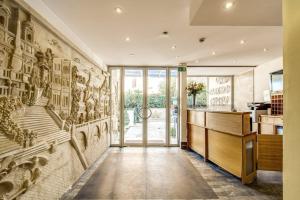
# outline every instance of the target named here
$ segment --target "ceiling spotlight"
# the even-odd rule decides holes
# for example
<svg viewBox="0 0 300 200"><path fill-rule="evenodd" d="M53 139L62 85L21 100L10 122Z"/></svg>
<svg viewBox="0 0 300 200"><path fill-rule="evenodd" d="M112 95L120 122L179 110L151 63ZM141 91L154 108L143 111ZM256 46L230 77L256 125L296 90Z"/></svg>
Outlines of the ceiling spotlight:
<svg viewBox="0 0 300 200"><path fill-rule="evenodd" d="M242 44L245 44L245 42L246 41L242 40L241 39L240 44L244 45Z"/></svg>
<svg viewBox="0 0 300 200"><path fill-rule="evenodd" d="M234 5L233 1L229 1L225 2L225 8L226 10L230 10L233 6Z"/></svg>
<svg viewBox="0 0 300 200"><path fill-rule="evenodd" d="M170 48L173 50L177 49L176 48L176 45L174 45Z"/></svg>
<svg viewBox="0 0 300 200"><path fill-rule="evenodd" d="M216 55L216 52L214 51L213 50L212 55Z"/></svg>
<svg viewBox="0 0 300 200"><path fill-rule="evenodd" d="M199 39L199 42L202 43L207 39L204 37L203 37Z"/></svg>
<svg viewBox="0 0 300 200"><path fill-rule="evenodd" d="M123 11L120 7L116 7L115 10L116 13L118 14L122 14L123 12Z"/></svg>
<svg viewBox="0 0 300 200"><path fill-rule="evenodd" d="M264 48L263 51L266 52L269 50L266 48Z"/></svg>
<svg viewBox="0 0 300 200"><path fill-rule="evenodd" d="M130 40L130 37L126 37L125 40L127 42L131 41Z"/></svg>

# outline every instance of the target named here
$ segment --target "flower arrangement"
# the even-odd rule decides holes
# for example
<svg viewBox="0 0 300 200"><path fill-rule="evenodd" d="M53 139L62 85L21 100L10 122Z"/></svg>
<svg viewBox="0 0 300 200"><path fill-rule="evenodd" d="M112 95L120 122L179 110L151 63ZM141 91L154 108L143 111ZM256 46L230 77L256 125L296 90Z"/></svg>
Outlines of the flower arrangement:
<svg viewBox="0 0 300 200"><path fill-rule="evenodd" d="M197 106L196 105L196 95L204 90L204 86L205 87L203 83L190 82L187 87L186 89L189 97L190 96L192 95L193 97L193 107Z"/></svg>
<svg viewBox="0 0 300 200"><path fill-rule="evenodd" d="M205 87L203 83L191 82L190 82L187 87L186 89L188 93L188 96L195 95L199 93L204 90L204 86Z"/></svg>

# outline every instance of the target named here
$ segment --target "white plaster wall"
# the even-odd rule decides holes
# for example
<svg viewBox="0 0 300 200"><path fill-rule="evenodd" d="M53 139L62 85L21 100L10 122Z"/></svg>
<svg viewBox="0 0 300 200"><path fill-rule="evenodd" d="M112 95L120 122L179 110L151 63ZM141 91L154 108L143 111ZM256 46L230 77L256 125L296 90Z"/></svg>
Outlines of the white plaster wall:
<svg viewBox="0 0 300 200"><path fill-rule="evenodd" d="M234 76L234 108L238 111L245 111L250 109L247 107L247 103L252 102L254 98L254 89L253 84L254 76L254 70L250 70L250 71Z"/></svg>
<svg viewBox="0 0 300 200"><path fill-rule="evenodd" d="M260 65L255 68L254 73L254 101L259 102L263 102L264 100L264 91L270 89L270 73L276 71L283 69L283 59L284 58L280 57Z"/></svg>

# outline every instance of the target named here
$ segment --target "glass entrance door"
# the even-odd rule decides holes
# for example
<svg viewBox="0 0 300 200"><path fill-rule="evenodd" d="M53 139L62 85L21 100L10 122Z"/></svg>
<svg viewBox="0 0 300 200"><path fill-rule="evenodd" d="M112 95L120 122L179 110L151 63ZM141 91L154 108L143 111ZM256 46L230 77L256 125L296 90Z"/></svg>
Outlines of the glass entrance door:
<svg viewBox="0 0 300 200"><path fill-rule="evenodd" d="M124 112L123 117L124 145L140 145L144 144L144 104L144 70L140 69L124 69L124 97L123 108Z"/></svg>
<svg viewBox="0 0 300 200"><path fill-rule="evenodd" d="M147 117L146 121L147 127L147 145L165 145L167 141L166 133L167 129L166 122L167 124L167 99L166 101L167 96L166 92L167 84L167 73L166 69L147 69L147 99L146 97L147 104Z"/></svg>
<svg viewBox="0 0 300 200"><path fill-rule="evenodd" d="M121 67L117 68L115 67L110 69L111 75L111 94L112 112L111 129L113 130L111 138L111 146L179 146L179 122L179 108L178 110L179 102L179 80L178 73L176 68L149 68L141 67L133 68ZM116 90L120 87L120 91Z"/></svg>

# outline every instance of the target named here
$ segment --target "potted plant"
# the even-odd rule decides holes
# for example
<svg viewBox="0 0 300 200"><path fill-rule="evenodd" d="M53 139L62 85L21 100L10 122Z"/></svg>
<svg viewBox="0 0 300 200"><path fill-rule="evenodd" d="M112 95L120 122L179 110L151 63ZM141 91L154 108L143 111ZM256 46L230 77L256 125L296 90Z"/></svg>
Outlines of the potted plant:
<svg viewBox="0 0 300 200"><path fill-rule="evenodd" d="M187 87L186 89L189 97L190 96L192 95L193 97L193 107L195 107L196 101L196 95L200 93L204 90L204 86L205 87L203 83L191 82L190 82Z"/></svg>

